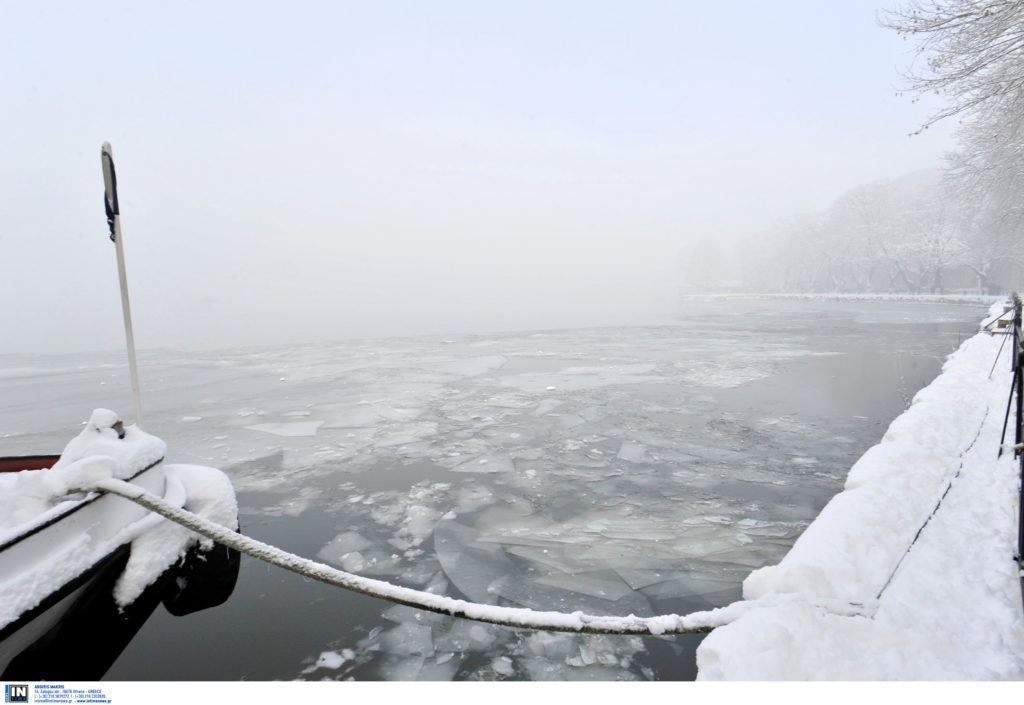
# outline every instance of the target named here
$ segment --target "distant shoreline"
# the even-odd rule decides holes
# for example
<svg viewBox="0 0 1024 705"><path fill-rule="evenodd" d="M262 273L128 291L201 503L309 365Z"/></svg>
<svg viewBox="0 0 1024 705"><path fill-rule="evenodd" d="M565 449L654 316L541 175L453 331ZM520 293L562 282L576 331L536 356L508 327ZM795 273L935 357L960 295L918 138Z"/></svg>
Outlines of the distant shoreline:
<svg viewBox="0 0 1024 705"><path fill-rule="evenodd" d="M777 299L835 301L869 301L903 303L989 305L1006 298L1006 295L956 294L865 294L823 293L722 293L718 294L684 294L681 300L756 300Z"/></svg>

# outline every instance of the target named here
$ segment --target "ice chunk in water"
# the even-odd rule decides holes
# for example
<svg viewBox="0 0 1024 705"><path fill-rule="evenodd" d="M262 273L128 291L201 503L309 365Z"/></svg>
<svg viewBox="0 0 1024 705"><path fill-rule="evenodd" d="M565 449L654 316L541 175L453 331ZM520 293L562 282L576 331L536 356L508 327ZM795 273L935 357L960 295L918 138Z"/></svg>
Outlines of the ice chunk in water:
<svg viewBox="0 0 1024 705"><path fill-rule="evenodd" d="M378 448L390 448L413 444L419 441L429 438L437 433L437 424L432 422L416 422L414 423L394 423L379 427L374 437L374 445Z"/></svg>
<svg viewBox="0 0 1024 705"><path fill-rule="evenodd" d="M322 652L316 663L317 668L323 668L336 669L341 667L345 662L347 660L345 656L338 652Z"/></svg>
<svg viewBox="0 0 1024 705"><path fill-rule="evenodd" d="M750 382L770 376L770 371L766 369L759 369L751 363L750 358L736 360L707 360L699 362L691 361L676 364L677 367L683 370L682 377L688 384L727 389L737 387Z"/></svg>
<svg viewBox="0 0 1024 705"><path fill-rule="evenodd" d="M553 587L515 575L510 575L496 587L501 597L526 607L537 610L571 612L579 610L592 614L652 616L653 614L649 601L642 593L627 590L627 594L616 600L609 600L593 597L586 593Z"/></svg>
<svg viewBox="0 0 1024 705"><path fill-rule="evenodd" d="M617 455L619 459L635 463L641 463L646 461L646 447L642 444L628 441L624 441L621 445Z"/></svg>
<svg viewBox="0 0 1024 705"><path fill-rule="evenodd" d="M489 508L482 513L480 521L483 521L483 515L491 512L503 506L519 517L518 521L522 521L522 517L528 517L534 514L535 510L531 502L518 494L508 493L504 493L499 496L505 505L499 505L494 508Z"/></svg>
<svg viewBox="0 0 1024 705"><path fill-rule="evenodd" d="M469 620L455 619L449 619L446 629L435 629L434 647L436 653L461 653L472 650L473 642L469 635Z"/></svg>
<svg viewBox="0 0 1024 705"><path fill-rule="evenodd" d="M330 412L328 426L332 428L347 428L351 429L362 428L374 428L382 418L371 404L357 404L357 405L345 406Z"/></svg>
<svg viewBox="0 0 1024 705"><path fill-rule="evenodd" d="M497 656L491 662L491 668L496 674L501 676L510 677L514 675L515 671L512 659L506 656Z"/></svg>
<svg viewBox="0 0 1024 705"><path fill-rule="evenodd" d="M568 591L612 601L616 601L633 592L632 588L628 585L612 571L599 571L597 572L568 574L564 573L556 573L545 576L535 581L540 584L555 587Z"/></svg>
<svg viewBox="0 0 1024 705"><path fill-rule="evenodd" d="M317 556L322 560L330 562L340 562L343 555L360 551L371 547L372 543L361 535L355 532L345 532L337 536L323 548L318 552Z"/></svg>
<svg viewBox="0 0 1024 705"><path fill-rule="evenodd" d="M407 558L412 559L412 564L405 567L401 574L401 583L412 586L427 584L434 577L437 567L435 562L423 559L421 549L413 549L404 553ZM440 592L442 592L447 586L446 581L441 581L446 583Z"/></svg>
<svg viewBox="0 0 1024 705"><path fill-rule="evenodd" d="M444 615L423 610L419 610L405 605L398 605L396 604L382 612L381 616L388 620L399 624L408 623L430 626L444 624L451 619Z"/></svg>
<svg viewBox="0 0 1024 705"><path fill-rule="evenodd" d="M380 671L383 679L390 681L405 682L419 680L422 669L426 660L423 656L417 655L417 656L406 658L397 658L392 657L386 660L381 664Z"/></svg>
<svg viewBox="0 0 1024 705"><path fill-rule="evenodd" d="M321 653L315 663L301 671L301 675L305 675L322 668L335 670L341 667L345 663L355 657L355 653L350 649L345 649L340 652L334 651L326 651Z"/></svg>
<svg viewBox="0 0 1024 705"><path fill-rule="evenodd" d="M480 509L494 502L494 496L490 489L482 485L475 485L464 486L459 489L457 503L453 511L457 513L469 513Z"/></svg>
<svg viewBox="0 0 1024 705"><path fill-rule="evenodd" d="M305 421L301 422L271 423L257 424L244 427L249 430L258 431L284 437L298 437L315 436L319 428L324 422L322 421Z"/></svg>
<svg viewBox="0 0 1024 705"><path fill-rule="evenodd" d="M635 655L645 649L643 640L633 637L555 634L544 632L536 632L524 640L523 645L516 653L517 665L526 670L530 680L629 680L637 677L628 670Z"/></svg>
<svg viewBox="0 0 1024 705"><path fill-rule="evenodd" d="M415 654L427 656L434 656L434 646L431 626L406 622L380 634L380 640L381 648L392 655L406 656Z"/></svg>
<svg viewBox="0 0 1024 705"><path fill-rule="evenodd" d="M388 576L398 576L403 572L400 564L401 560L401 556L389 553L380 549L371 549L373 548L362 551L358 554L349 554L352 555L360 555L363 564L359 571L369 575ZM355 570L351 572L359 572Z"/></svg>
<svg viewBox="0 0 1024 705"><path fill-rule="evenodd" d="M552 414L551 416L562 426L566 428L574 428L584 424L585 422L584 418L576 414Z"/></svg>
<svg viewBox="0 0 1024 705"><path fill-rule="evenodd" d="M672 572L668 570L646 569L631 569L623 566L615 567L615 571L625 583L635 590L640 590L649 586L661 583L669 579Z"/></svg>
<svg viewBox="0 0 1024 705"><path fill-rule="evenodd" d="M462 619L450 619L446 621L447 628L442 625L434 628L434 646L437 654L451 652L462 654L473 652L485 652L496 644L507 640L511 633L498 627Z"/></svg>
<svg viewBox="0 0 1024 705"><path fill-rule="evenodd" d="M596 656L593 649L587 645L580 644L578 657L570 657L566 659L567 665L578 667L583 667L591 665L596 662Z"/></svg>
<svg viewBox="0 0 1024 705"><path fill-rule="evenodd" d="M575 653L578 641L573 635L567 634L538 631L529 635L526 640L526 646L533 655L558 661L562 661Z"/></svg>
<svg viewBox="0 0 1024 705"><path fill-rule="evenodd" d="M595 423L607 417L608 413L607 407L603 406L591 406L581 410L578 414L590 423Z"/></svg>
<svg viewBox="0 0 1024 705"><path fill-rule="evenodd" d="M679 581L669 581L644 588L643 593L656 600L670 600L683 599L689 602L694 610L708 609L727 605L742 598L742 589L737 583L742 574L719 589L709 589L709 584L689 584Z"/></svg>
<svg viewBox="0 0 1024 705"><path fill-rule="evenodd" d="M435 527L433 537L437 557L446 575L457 588L472 601L488 604L496 603L494 587L513 571L514 566L500 546L474 543L479 534L477 530L453 520L441 520Z"/></svg>
<svg viewBox="0 0 1024 705"><path fill-rule="evenodd" d="M425 659L416 678L417 681L451 681L457 672L461 663L461 659L453 659L449 654L447 658Z"/></svg>
<svg viewBox="0 0 1024 705"><path fill-rule="evenodd" d="M547 398L539 402L536 408L531 413L535 416L543 416L551 412L564 404L562 400Z"/></svg>
<svg viewBox="0 0 1024 705"><path fill-rule="evenodd" d="M366 566L366 560L360 552L355 552L345 553L338 557L342 567L346 572L357 573L363 571Z"/></svg>
<svg viewBox="0 0 1024 705"><path fill-rule="evenodd" d="M466 377L475 377L499 369L507 363L507 357L497 355L462 359L457 361L442 364L434 368L441 372Z"/></svg>
<svg viewBox="0 0 1024 705"><path fill-rule="evenodd" d="M487 628L481 624L472 624L469 629L469 636L474 645L474 650L483 650L487 648L496 641L496 637L493 630Z"/></svg>
<svg viewBox="0 0 1024 705"><path fill-rule="evenodd" d="M434 526L440 516L440 512L424 505L413 505L408 508L406 517L402 527L402 532L411 535L414 547L418 545L431 534Z"/></svg>
<svg viewBox="0 0 1024 705"><path fill-rule="evenodd" d="M492 474L496 473L511 474L514 470L514 464L510 456L506 453L497 453L475 458L455 466L450 469L455 472L478 473L485 473Z"/></svg>
<svg viewBox="0 0 1024 705"><path fill-rule="evenodd" d="M701 596L711 601L711 596L734 590L738 597L740 588L736 576L710 566L699 568L701 569L666 571L662 572L664 581L643 587L643 592L653 598L660 599L694 596ZM740 575L746 575L745 570Z"/></svg>
<svg viewBox="0 0 1024 705"><path fill-rule="evenodd" d="M573 560L569 553L553 546L546 548L530 546L510 545L505 547L506 554L518 556L534 563L568 574L584 568L586 564Z"/></svg>

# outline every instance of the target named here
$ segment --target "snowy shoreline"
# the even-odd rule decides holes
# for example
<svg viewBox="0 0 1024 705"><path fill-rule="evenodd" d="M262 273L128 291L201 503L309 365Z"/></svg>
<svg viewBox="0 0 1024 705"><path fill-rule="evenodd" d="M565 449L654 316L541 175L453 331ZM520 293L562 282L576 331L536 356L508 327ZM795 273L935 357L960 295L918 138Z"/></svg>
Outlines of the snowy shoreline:
<svg viewBox="0 0 1024 705"><path fill-rule="evenodd" d="M1000 304L1006 297L980 294L891 294L869 293L864 294L844 293L752 293L691 294L683 295L682 300L700 301L705 300L770 300L774 299L810 301L846 301L896 303L990 305Z"/></svg>
<svg viewBox="0 0 1024 705"><path fill-rule="evenodd" d="M1016 561L1017 465L1009 453L996 460L1010 379L1009 349L1003 350L990 378L989 373L1004 338L983 331L966 341L945 363L942 374L916 395L910 408L893 422L883 438L851 468L844 490L833 498L778 565L758 569L744 581L743 595L754 607L737 621L712 632L697 650L698 680L991 680L1024 678L1024 622ZM993 304L990 316L1002 312L1002 303Z"/></svg>

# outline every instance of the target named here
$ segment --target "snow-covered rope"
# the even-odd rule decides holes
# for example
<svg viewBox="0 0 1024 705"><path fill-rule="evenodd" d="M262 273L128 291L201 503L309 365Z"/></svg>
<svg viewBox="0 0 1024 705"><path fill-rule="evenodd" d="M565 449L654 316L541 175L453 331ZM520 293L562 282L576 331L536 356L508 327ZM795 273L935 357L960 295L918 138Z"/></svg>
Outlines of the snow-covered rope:
<svg viewBox="0 0 1024 705"><path fill-rule="evenodd" d="M909 545L897 561L888 578L877 594L875 600L880 600L893 581L904 561L914 548L927 526L939 511L944 501L963 471L967 455L974 447L981 435L991 408L987 406L974 437L969 444L960 454L960 464L954 475L950 478L944 490L941 494L932 510L919 527Z"/></svg>
<svg viewBox="0 0 1024 705"><path fill-rule="evenodd" d="M670 614L650 617L586 615L581 612L565 613L479 604L391 584L387 582L356 575L290 553L240 534L167 502L134 484L111 478L98 481L90 489L104 491L130 500L205 537L258 559L321 582L404 605L437 613L505 626L567 632L644 635L704 633L735 620L750 607L750 603L738 602L725 607L683 615Z"/></svg>

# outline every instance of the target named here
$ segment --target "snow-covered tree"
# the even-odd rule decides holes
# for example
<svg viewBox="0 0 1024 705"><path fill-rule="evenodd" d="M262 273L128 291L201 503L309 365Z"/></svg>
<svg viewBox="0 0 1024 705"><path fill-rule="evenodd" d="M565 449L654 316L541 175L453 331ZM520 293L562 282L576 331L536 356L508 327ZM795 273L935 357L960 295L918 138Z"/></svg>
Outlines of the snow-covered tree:
<svg viewBox="0 0 1024 705"><path fill-rule="evenodd" d="M916 58L907 75L910 89L920 94L933 92L948 97L948 104L934 114L924 127L955 114L963 119L958 130L960 148L950 156L945 203L957 204L957 215L948 219L956 229L961 260L976 273L979 287L987 288L994 269L1011 265L1019 274L1024 272L1024 260L1018 254L1024 245L1024 36L1024 0L916 0L886 14L884 25L917 42Z"/></svg>
<svg viewBox="0 0 1024 705"><path fill-rule="evenodd" d="M1024 0L914 0L884 14L883 25L917 42L916 58L907 74L910 89L918 94L936 93L948 97L948 104L933 115L925 127L947 117L1009 109L1020 110L1024 87Z"/></svg>
<svg viewBox="0 0 1024 705"><path fill-rule="evenodd" d="M773 281L765 272L774 265L778 289L808 291L944 291L947 287L992 289L1017 284L1024 276L1024 0L909 0L884 15L883 23L916 43L915 59L906 74L909 90L918 94L938 93L949 100L920 129L952 116L959 116L958 145L943 179L930 172L861 185L840 196L826 212L792 219L765 238L745 268L756 273L758 283Z"/></svg>
<svg viewBox="0 0 1024 705"><path fill-rule="evenodd" d="M899 179L884 180L861 185L843 194L824 212L789 218L760 239L764 243L772 243L771 250L764 244L750 257L745 269L758 275L749 285L763 288L772 281L776 290L857 293L868 292L942 292L950 287L950 277L967 265L970 253L964 238L960 207L945 194L939 171L914 172ZM771 269L777 270L774 279L766 273Z"/></svg>

